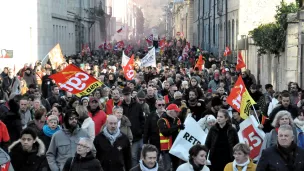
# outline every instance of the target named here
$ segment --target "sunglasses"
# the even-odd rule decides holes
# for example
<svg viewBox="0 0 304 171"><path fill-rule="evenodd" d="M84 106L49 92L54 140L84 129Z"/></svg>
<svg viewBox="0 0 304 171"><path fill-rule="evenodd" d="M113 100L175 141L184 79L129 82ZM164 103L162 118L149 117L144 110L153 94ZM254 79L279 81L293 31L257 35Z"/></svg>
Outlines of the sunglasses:
<svg viewBox="0 0 304 171"><path fill-rule="evenodd" d="M159 108L161 106L166 106L166 104L158 104Z"/></svg>

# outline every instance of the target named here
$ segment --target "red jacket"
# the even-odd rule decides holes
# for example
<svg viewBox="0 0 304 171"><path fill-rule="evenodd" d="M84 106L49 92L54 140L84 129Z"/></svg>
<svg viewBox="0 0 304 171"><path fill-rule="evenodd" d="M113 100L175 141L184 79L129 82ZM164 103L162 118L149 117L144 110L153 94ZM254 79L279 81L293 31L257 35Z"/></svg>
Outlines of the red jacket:
<svg viewBox="0 0 304 171"><path fill-rule="evenodd" d="M89 117L91 117L95 124L95 136L97 136L101 130L102 126L106 123L107 116L104 111L100 110L97 112L96 112L93 116L91 112L88 112Z"/></svg>
<svg viewBox="0 0 304 171"><path fill-rule="evenodd" d="M112 110L114 106L114 104L113 99L109 99L106 103L106 113L107 115L112 114ZM122 102L123 101L119 101L118 105L120 106Z"/></svg>

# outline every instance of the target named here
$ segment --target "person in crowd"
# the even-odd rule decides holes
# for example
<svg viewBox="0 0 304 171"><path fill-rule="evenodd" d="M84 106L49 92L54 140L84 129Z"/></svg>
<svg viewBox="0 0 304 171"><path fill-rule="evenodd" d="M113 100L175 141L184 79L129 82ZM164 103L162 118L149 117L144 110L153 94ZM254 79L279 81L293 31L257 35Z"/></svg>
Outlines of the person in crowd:
<svg viewBox="0 0 304 171"><path fill-rule="evenodd" d="M93 118L89 117L87 107L83 106L84 105L80 105L76 107L76 111L79 115L79 122L81 126L82 129L88 134L90 139L93 141L95 137L95 122L91 119Z"/></svg>
<svg viewBox="0 0 304 171"><path fill-rule="evenodd" d="M106 108L105 110L107 115L114 113L112 111L113 107L121 105L122 101L120 99L120 94L118 89L113 89L115 90L112 90L111 96L112 98L107 101L106 104Z"/></svg>
<svg viewBox="0 0 304 171"><path fill-rule="evenodd" d="M64 118L63 114L63 110L61 106L59 105L55 105L52 107L51 114L52 115L56 115L58 117L59 121L59 125L62 125L63 123L63 116Z"/></svg>
<svg viewBox="0 0 304 171"><path fill-rule="evenodd" d="M141 106L145 116L149 115L150 114L150 110L149 105L145 102L146 98L146 95L144 91L141 90L137 93L136 100Z"/></svg>
<svg viewBox="0 0 304 171"><path fill-rule="evenodd" d="M54 86L55 85L51 78L50 79L51 72L51 68L46 68L45 70L45 74L42 78L41 91L42 89L42 96L46 99L51 96L52 96L52 88L51 90L52 86Z"/></svg>
<svg viewBox="0 0 304 171"><path fill-rule="evenodd" d="M276 115L272 123L273 129L268 133L266 133L261 149L260 154L262 151L262 150L276 145L278 138L278 130L280 126L285 125L289 125L292 127L294 134L294 135L298 135L295 133L297 133L296 129L294 126L293 120L290 113L287 111L282 110L284 111L279 111ZM296 144L297 142L297 137L294 137L294 140Z"/></svg>
<svg viewBox="0 0 304 171"><path fill-rule="evenodd" d="M238 132L240 129L240 125L244 120L245 119L241 118L240 113L235 110L234 108L232 111L232 125Z"/></svg>
<svg viewBox="0 0 304 171"><path fill-rule="evenodd" d="M250 86L255 83L253 81L249 74L246 72L247 71L242 69L241 74L243 81L247 90L250 90Z"/></svg>
<svg viewBox="0 0 304 171"><path fill-rule="evenodd" d="M54 103L56 103L62 106L63 107L67 106L66 105L66 103L65 99L60 97L59 88L57 85L53 85L51 88L52 94L51 96L47 98L48 102L49 102L50 106L53 106Z"/></svg>
<svg viewBox="0 0 304 171"><path fill-rule="evenodd" d="M291 82L290 91L290 104L294 106L297 104L300 99L299 98L298 92L299 88L298 83L294 82L292 84Z"/></svg>
<svg viewBox="0 0 304 171"><path fill-rule="evenodd" d="M294 124L296 128L297 132L297 134L295 134L295 136L297 139L297 144L300 148L304 149L304 113L303 109L301 110L299 110L299 114L297 118L294 119Z"/></svg>
<svg viewBox="0 0 304 171"><path fill-rule="evenodd" d="M95 125L95 136L99 134L99 133L102 129L102 127L105 123L106 121L106 117L107 117L105 113L100 109L99 104L99 99L95 97L91 97L93 98L90 98L88 109L88 116L94 121Z"/></svg>
<svg viewBox="0 0 304 171"><path fill-rule="evenodd" d="M48 101L41 96L41 94L37 88L34 92L34 95L35 99L40 99L42 105L46 108L46 109L48 113L51 109L51 107Z"/></svg>
<svg viewBox="0 0 304 171"><path fill-rule="evenodd" d="M232 162L234 158L233 157L233 147L238 143L239 143L238 135L236 129L232 127L231 122L231 120L228 111L224 109L220 109L218 112L217 117L217 123L210 129L206 139L205 145L210 151L209 158L211 162L211 170L214 171L219 171L223 170L227 163ZM220 158L222 160L217 160Z"/></svg>
<svg viewBox="0 0 304 171"><path fill-rule="evenodd" d="M132 167L136 166L139 160L140 156L140 151L143 144L142 134L143 134L145 118L143 112L143 111L139 103L136 102L136 100L131 98L131 90L127 85L122 91L123 97L123 101L121 105L123 108L123 115L128 116L126 117L130 119L131 125L131 129L133 137L132 148Z"/></svg>
<svg viewBox="0 0 304 171"><path fill-rule="evenodd" d="M87 138L80 138L77 144L77 148L76 153L74 157L70 157L66 162L64 166L63 171L103 171L103 170L99 161L99 160L96 159L91 150L93 149L93 143L91 139Z"/></svg>
<svg viewBox="0 0 304 171"><path fill-rule="evenodd" d="M29 84L31 85L28 85L28 91L23 95L27 96L34 95L35 90L37 90L37 85L33 84Z"/></svg>
<svg viewBox="0 0 304 171"><path fill-rule="evenodd" d="M190 99L186 102L187 106L190 110L192 114L192 117L197 121L198 121L202 118L206 116L204 115L203 114L204 110L205 112L206 106L204 102L205 101L198 101L198 91L197 93L196 89L192 89L190 90L189 91L189 98L187 99Z"/></svg>
<svg viewBox="0 0 304 171"><path fill-rule="evenodd" d="M8 147L10 144L11 143L9 133L7 128L5 124L0 120L0 150L1 148L0 152L0 154L2 149L7 152L8 151Z"/></svg>
<svg viewBox="0 0 304 171"><path fill-rule="evenodd" d="M45 125L46 119L46 110L45 108L41 108L37 110L36 109L33 120L29 122L28 121L27 127L29 127L33 129L36 133L38 137L41 137L43 134L43 126Z"/></svg>
<svg viewBox="0 0 304 171"><path fill-rule="evenodd" d="M81 97L80 105L83 105L84 107L88 107L89 101L89 97L83 97L82 99Z"/></svg>
<svg viewBox="0 0 304 171"><path fill-rule="evenodd" d="M26 82L28 86L29 85L33 84L37 85L37 79L35 75L34 76L33 72L29 66L28 69L27 67L23 76L23 78Z"/></svg>
<svg viewBox="0 0 304 171"><path fill-rule="evenodd" d="M298 113L297 108L293 106L292 105L290 102L290 94L286 92L285 92L281 94L282 100L282 105L280 105L274 108L270 114L269 115L269 120L271 123L274 119L276 115L279 111L286 110L290 113L293 119L297 117Z"/></svg>
<svg viewBox="0 0 304 171"><path fill-rule="evenodd" d="M49 168L45 155L45 147L43 143L37 136L36 132L30 128L26 128L21 132L20 136L21 135L19 140L12 143L9 148L9 157L10 155L12 165L15 171L47 171Z"/></svg>
<svg viewBox="0 0 304 171"><path fill-rule="evenodd" d="M216 123L216 118L212 115L206 115L205 117L200 119L198 122L198 123L204 132L208 135L208 133L212 126L214 126Z"/></svg>
<svg viewBox="0 0 304 171"><path fill-rule="evenodd" d="M263 98L263 96L262 92L259 91L256 84L252 84L250 87L250 89L249 93L252 98L255 102L257 102L261 99L259 98Z"/></svg>
<svg viewBox="0 0 304 171"><path fill-rule="evenodd" d="M163 97L169 94L170 83L167 81L163 81L162 86L162 91L161 89L160 93Z"/></svg>
<svg viewBox="0 0 304 171"><path fill-rule="evenodd" d="M146 144L150 144L154 145L160 152L160 140L159 131L157 123L160 118L165 111L165 105L164 99L160 98L156 100L155 104L156 110L155 112L151 112L146 118L145 124L144 127L143 143Z"/></svg>
<svg viewBox="0 0 304 171"><path fill-rule="evenodd" d="M265 87L266 93L264 93L265 100L266 104L268 104L272 101L273 97L274 92L275 93L273 89L273 85L271 84L266 84Z"/></svg>
<svg viewBox="0 0 304 171"><path fill-rule="evenodd" d="M30 122L32 120L32 116L29 108L28 105L29 101L28 103L28 98L26 97L22 97L22 98L19 103L20 108L19 112L21 117L22 125L23 130L25 127L26 129L26 127L29 121Z"/></svg>
<svg viewBox="0 0 304 171"><path fill-rule="evenodd" d="M179 159L176 157L170 154L169 151L171 148L178 134L180 129L185 129L184 124L181 123L179 118L178 117L178 113L181 111L176 104L170 104L167 108L165 113L163 113L157 123L159 129L160 135L159 133L160 139L160 147L163 159L164 167L165 170L169 170L171 166L171 161L173 170L176 170L179 165Z"/></svg>
<svg viewBox="0 0 304 171"><path fill-rule="evenodd" d="M251 160L249 156L250 154L250 149L248 145L243 143L239 143L233 147L233 151L234 161L229 163L225 166L224 171L239 171L237 170L246 171L255 171L256 169L256 164L254 164L252 158Z"/></svg>
<svg viewBox="0 0 304 171"><path fill-rule="evenodd" d="M20 94L20 81L15 75L14 77L14 73L12 69L8 69L8 75L4 77L3 78L2 87L3 89L7 94L9 96L12 94ZM28 83L27 85L29 85Z"/></svg>
<svg viewBox="0 0 304 171"><path fill-rule="evenodd" d="M65 107L64 112L67 112L69 110L75 110L78 105L79 105L79 101L78 97L74 97L76 96L69 98L67 102L67 106Z"/></svg>
<svg viewBox="0 0 304 171"><path fill-rule="evenodd" d="M44 125L42 129L43 134L40 137L40 138L43 142L47 150L49 147L49 145L51 141L52 136L58 131L62 128L59 125L59 120L57 116L55 115L50 115L47 119L47 124Z"/></svg>
<svg viewBox="0 0 304 171"><path fill-rule="evenodd" d="M156 95L155 97L153 86L151 82L151 85L147 85L149 86L147 89L147 95L145 100L149 107L150 111L150 113L155 112L156 110L155 104L156 102Z"/></svg>
<svg viewBox="0 0 304 171"><path fill-rule="evenodd" d="M129 119L124 115L123 114L123 108L120 106L115 106L112 111L113 111L113 115L115 115L117 117L118 121L118 127L123 134L127 135L127 136L129 139L131 144L132 144L133 138L132 132L131 129L131 123Z"/></svg>
<svg viewBox="0 0 304 171"><path fill-rule="evenodd" d="M67 159L75 155L76 152L77 140L82 137L86 137L89 138L88 134L78 126L78 124L79 114L74 110L70 110L65 114L63 128L55 133L52 137L48 151L47 150L46 155L51 171L62 171L65 163ZM97 152L93 148L93 153Z"/></svg>
<svg viewBox="0 0 304 171"><path fill-rule="evenodd" d="M1 121L6 125L9 135L11 142L17 141L20 137L20 133L22 130L22 122L19 110L20 109L18 96L15 96L15 97L9 100L8 103L8 107L9 107L7 112L3 112L3 113L0 117L1 117Z"/></svg>
<svg viewBox="0 0 304 171"><path fill-rule="evenodd" d="M220 74L218 73L214 73L214 78L210 81L208 85L208 89L212 90L212 91L214 94L219 86L220 81L219 80Z"/></svg>
<svg viewBox="0 0 304 171"><path fill-rule="evenodd" d="M118 127L118 120L116 116L112 115L108 115L106 124L102 131L95 137L94 142L95 147L97 151L96 158L100 161L102 168L106 171L115 171L130 170L131 168L132 162L131 151L131 147L129 139L125 134L121 133L120 129Z"/></svg>
<svg viewBox="0 0 304 171"><path fill-rule="evenodd" d="M209 168L206 166L207 162L207 156L208 150L205 146L198 144L197 144L193 146L189 149L189 160L188 162L183 164L178 167L176 171L209 171Z"/></svg>
<svg viewBox="0 0 304 171"><path fill-rule="evenodd" d="M267 114L269 117L270 113L274 110L273 109L279 105L280 105L279 102L281 101L281 97L280 92L275 92L273 95L273 96L270 102L269 102Z"/></svg>
<svg viewBox="0 0 304 171"><path fill-rule="evenodd" d="M186 97L185 95L186 98L185 99L186 101L189 100L189 96L190 90L194 90L197 94L196 98L198 99L196 100L204 98L203 97L203 93L200 86L201 79L197 76L193 76L195 77L191 77L190 84L190 85L186 92L185 93Z"/></svg>
<svg viewBox="0 0 304 171"><path fill-rule="evenodd" d="M284 124L286 125L281 125L278 130L278 140L276 144L276 145L270 147L262 151L262 154L257 166L256 171L266 171L270 170L285 171L300 171L304 170L303 160L304 156L304 150L297 146L295 142L294 141L294 137L295 137L293 129L290 125Z"/></svg>
<svg viewBox="0 0 304 171"><path fill-rule="evenodd" d="M159 151L158 150L154 145L148 144L144 144L142 148L141 155L141 160L140 160L138 165L131 169L130 171L164 171L164 169L158 165L158 156Z"/></svg>
<svg viewBox="0 0 304 171"><path fill-rule="evenodd" d="M0 157L1 155L0 165L1 165L3 170L6 169L5 171L14 171L14 169L11 162L11 158L10 157L8 153L7 155L7 151L4 151L6 150L0 148Z"/></svg>
<svg viewBox="0 0 304 171"><path fill-rule="evenodd" d="M171 84L173 85L170 85L168 94L164 96L164 97L166 104L169 104L173 102L174 100L174 93L178 91L177 86L175 84Z"/></svg>
<svg viewBox="0 0 304 171"><path fill-rule="evenodd" d="M23 79L21 79L20 82L20 94L22 95L27 94L25 93L29 90L25 80Z"/></svg>
<svg viewBox="0 0 304 171"><path fill-rule="evenodd" d="M217 117L217 114L220 109L220 108L222 104L222 102L220 98L216 96L212 98L211 101L211 105L212 106L208 107L207 108L203 113L202 115L205 116L211 114L215 117Z"/></svg>

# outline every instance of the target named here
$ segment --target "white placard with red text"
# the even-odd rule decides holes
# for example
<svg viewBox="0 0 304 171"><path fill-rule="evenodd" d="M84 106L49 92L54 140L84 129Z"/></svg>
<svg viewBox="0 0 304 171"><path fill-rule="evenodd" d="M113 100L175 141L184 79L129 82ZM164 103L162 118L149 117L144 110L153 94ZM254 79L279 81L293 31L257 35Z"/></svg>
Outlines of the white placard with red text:
<svg viewBox="0 0 304 171"><path fill-rule="evenodd" d="M247 143L249 146L251 151L250 152L250 158L253 159L254 159L259 156L260 151L265 135L264 131L258 128L258 124L259 125L257 121L253 115L250 115L249 117L240 124L240 129L238 133L239 138L240 142Z"/></svg>

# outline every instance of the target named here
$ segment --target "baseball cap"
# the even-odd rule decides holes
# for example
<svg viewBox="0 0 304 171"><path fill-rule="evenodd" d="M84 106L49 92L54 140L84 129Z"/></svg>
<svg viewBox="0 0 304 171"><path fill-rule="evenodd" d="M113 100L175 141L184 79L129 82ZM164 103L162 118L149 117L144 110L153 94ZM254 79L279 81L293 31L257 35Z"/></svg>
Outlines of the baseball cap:
<svg viewBox="0 0 304 171"><path fill-rule="evenodd" d="M170 104L167 108L166 110L173 110L177 112L180 112L182 110L175 104Z"/></svg>
<svg viewBox="0 0 304 171"><path fill-rule="evenodd" d="M99 99L95 97L91 97L89 101L89 103L93 102L94 101L99 102Z"/></svg>

